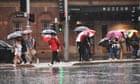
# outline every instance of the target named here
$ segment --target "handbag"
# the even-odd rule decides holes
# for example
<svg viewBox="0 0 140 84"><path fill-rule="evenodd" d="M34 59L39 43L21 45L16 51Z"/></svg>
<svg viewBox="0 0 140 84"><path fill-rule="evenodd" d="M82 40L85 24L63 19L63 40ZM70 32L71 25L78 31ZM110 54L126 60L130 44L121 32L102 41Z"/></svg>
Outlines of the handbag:
<svg viewBox="0 0 140 84"><path fill-rule="evenodd" d="M31 53L33 56L36 54L36 50L34 49L33 50L32 48Z"/></svg>

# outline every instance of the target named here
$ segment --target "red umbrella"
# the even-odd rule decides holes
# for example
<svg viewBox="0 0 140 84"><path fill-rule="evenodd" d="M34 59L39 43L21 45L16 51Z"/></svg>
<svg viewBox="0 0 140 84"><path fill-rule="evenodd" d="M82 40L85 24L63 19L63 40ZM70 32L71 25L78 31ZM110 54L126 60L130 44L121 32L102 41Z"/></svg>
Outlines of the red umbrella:
<svg viewBox="0 0 140 84"><path fill-rule="evenodd" d="M96 33L96 31L94 30L88 29L90 30L86 30L84 31L79 33L76 39L76 42L79 42L83 40L83 38L87 36L90 37L94 36Z"/></svg>
<svg viewBox="0 0 140 84"><path fill-rule="evenodd" d="M52 36L50 35L44 35L43 37L43 41L45 42L49 42L47 41L51 40Z"/></svg>
<svg viewBox="0 0 140 84"><path fill-rule="evenodd" d="M89 29L84 31L83 31L85 35L88 35L90 37L94 36L96 33L96 31L94 30Z"/></svg>

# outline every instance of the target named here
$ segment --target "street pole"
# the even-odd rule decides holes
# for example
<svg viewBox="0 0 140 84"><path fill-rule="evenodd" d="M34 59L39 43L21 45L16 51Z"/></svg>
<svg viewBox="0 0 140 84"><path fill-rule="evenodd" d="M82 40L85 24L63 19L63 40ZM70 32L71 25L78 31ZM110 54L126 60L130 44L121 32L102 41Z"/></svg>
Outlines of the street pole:
<svg viewBox="0 0 140 84"><path fill-rule="evenodd" d="M64 51L64 57L65 61L68 61L69 53L69 48L68 50L69 44L69 36L68 23L68 0L64 0L64 10L65 18L65 22L64 35L64 42L65 46Z"/></svg>
<svg viewBox="0 0 140 84"><path fill-rule="evenodd" d="M30 16L30 0L26 0L26 5L27 3L26 8L26 29L31 29L29 18Z"/></svg>

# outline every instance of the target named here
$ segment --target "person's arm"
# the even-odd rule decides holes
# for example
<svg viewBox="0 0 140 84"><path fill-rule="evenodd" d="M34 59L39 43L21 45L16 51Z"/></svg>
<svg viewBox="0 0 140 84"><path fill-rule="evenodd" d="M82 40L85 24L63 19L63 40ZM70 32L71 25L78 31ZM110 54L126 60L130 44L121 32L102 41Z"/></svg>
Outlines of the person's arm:
<svg viewBox="0 0 140 84"><path fill-rule="evenodd" d="M32 47L29 49L34 49L35 45L35 40L36 39L32 38Z"/></svg>
<svg viewBox="0 0 140 84"><path fill-rule="evenodd" d="M58 38L57 39L58 44L63 51L64 47Z"/></svg>

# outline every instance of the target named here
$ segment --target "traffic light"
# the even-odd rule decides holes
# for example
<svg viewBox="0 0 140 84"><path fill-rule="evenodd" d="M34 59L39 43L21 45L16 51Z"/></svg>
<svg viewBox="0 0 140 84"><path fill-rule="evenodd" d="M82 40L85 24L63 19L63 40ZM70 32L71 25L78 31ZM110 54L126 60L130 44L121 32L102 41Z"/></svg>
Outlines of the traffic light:
<svg viewBox="0 0 140 84"><path fill-rule="evenodd" d="M65 20L64 7L64 0L59 0L59 14L60 22L64 21Z"/></svg>
<svg viewBox="0 0 140 84"><path fill-rule="evenodd" d="M26 12L26 0L20 0L20 11L22 12Z"/></svg>
<svg viewBox="0 0 140 84"><path fill-rule="evenodd" d="M131 22L135 24L139 23L138 22L138 15L136 10L132 10L131 13Z"/></svg>
<svg viewBox="0 0 140 84"><path fill-rule="evenodd" d="M64 13L61 13L59 14L60 18L60 22L64 21L65 20L65 16Z"/></svg>
<svg viewBox="0 0 140 84"><path fill-rule="evenodd" d="M59 32L62 32L63 30L63 25L61 24L59 24L58 29Z"/></svg>
<svg viewBox="0 0 140 84"><path fill-rule="evenodd" d="M64 0L59 0L59 11L60 13L64 13Z"/></svg>
<svg viewBox="0 0 140 84"><path fill-rule="evenodd" d="M34 22L35 20L35 15L34 14L30 14L29 16L29 20L30 22Z"/></svg>

